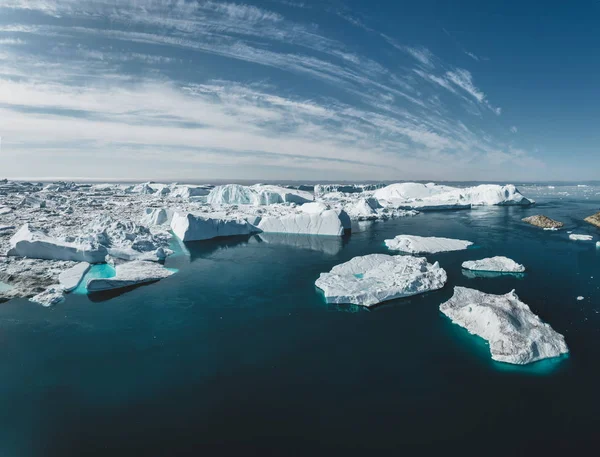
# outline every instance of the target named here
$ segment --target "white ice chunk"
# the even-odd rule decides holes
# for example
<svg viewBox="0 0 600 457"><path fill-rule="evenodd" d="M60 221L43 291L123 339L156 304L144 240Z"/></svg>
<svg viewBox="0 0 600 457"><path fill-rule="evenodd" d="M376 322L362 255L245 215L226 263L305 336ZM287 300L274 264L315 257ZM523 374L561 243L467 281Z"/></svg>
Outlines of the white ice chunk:
<svg viewBox="0 0 600 457"><path fill-rule="evenodd" d="M390 249L413 254L424 253L433 253L448 252L466 249L474 243L469 241L437 237L425 237L409 235L399 235L392 239L385 240L386 246Z"/></svg>
<svg viewBox="0 0 600 457"><path fill-rule="evenodd" d="M210 216L176 212L173 216L171 223L171 227L175 235L182 241L195 241L206 240L218 237L241 235L246 235L260 231L245 220L232 218L222 215L214 213Z"/></svg>
<svg viewBox="0 0 600 457"><path fill-rule="evenodd" d="M157 281L173 274L173 272L154 262L142 261L134 261L116 265L116 276L109 278L95 278L88 280L86 287L89 293L124 288Z"/></svg>
<svg viewBox="0 0 600 457"><path fill-rule="evenodd" d="M32 229L28 224L24 224L18 232L14 234L10 241L10 249L7 255L41 259L56 260L65 260L95 263L100 263L104 262L107 252L105 248L101 246L95 247L89 244L82 244L70 243L55 239L48 236L41 231Z"/></svg>
<svg viewBox="0 0 600 457"><path fill-rule="evenodd" d="M65 299L64 295L64 291L62 287L58 285L47 288L44 292L42 292L29 299L32 302L40 304L43 306L48 307L61 303Z"/></svg>
<svg viewBox="0 0 600 457"><path fill-rule="evenodd" d="M498 256L494 257L473 261L467 261L462 264L462 268L469 270L476 271L498 272L515 273L521 273L525 271L525 267L511 259L503 256Z"/></svg>
<svg viewBox="0 0 600 457"><path fill-rule="evenodd" d="M497 361L515 364L526 364L547 358L556 357L568 352L564 337L555 331L532 312L526 304L520 301L514 291L504 295L496 295L488 294L472 289L457 286L451 299L440 306L441 312L447 316L455 323L467 329L470 333L481 337L488 341L492 358Z"/></svg>
<svg viewBox="0 0 600 457"><path fill-rule="evenodd" d="M384 301L415 295L442 288L448 279L445 270L440 267L438 263L429 264L425 258L409 256L393 256L382 254L371 254L363 256L355 257L349 261L336 266L328 273L322 273L315 283L318 288L323 290L327 303L347 303L367 306L372 306Z"/></svg>
<svg viewBox="0 0 600 457"><path fill-rule="evenodd" d="M157 226L165 224L170 224L173 215L173 211L163 208L146 208L143 216L141 220L141 224L148 227Z"/></svg>
<svg viewBox="0 0 600 457"><path fill-rule="evenodd" d="M74 266L60 273L59 278L58 277L60 284L65 292L69 292L75 289L79 284L84 276L89 270L91 266L88 262L80 262Z"/></svg>
<svg viewBox="0 0 600 457"><path fill-rule="evenodd" d="M578 241L591 241L593 240L593 236L589 235L575 234L570 234L569 237L571 240Z"/></svg>

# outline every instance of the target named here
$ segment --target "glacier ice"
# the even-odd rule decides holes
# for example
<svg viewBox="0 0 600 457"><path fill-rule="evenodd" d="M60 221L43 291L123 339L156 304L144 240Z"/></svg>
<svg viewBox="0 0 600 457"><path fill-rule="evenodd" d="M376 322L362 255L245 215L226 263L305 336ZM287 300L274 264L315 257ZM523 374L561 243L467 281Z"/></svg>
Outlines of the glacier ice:
<svg viewBox="0 0 600 457"><path fill-rule="evenodd" d="M173 272L154 262L142 261L133 261L115 265L116 276L109 278L93 278L87 281L86 288L89 293L118 289L157 281L170 276Z"/></svg>
<svg viewBox="0 0 600 457"><path fill-rule="evenodd" d="M422 254L426 253L433 254L443 252L448 252L466 249L474 243L469 241L438 237L426 237L410 235L399 235L394 238L385 240L386 246L391 250L395 250L413 254Z"/></svg>
<svg viewBox="0 0 600 457"><path fill-rule="evenodd" d="M471 261L467 261L462 264L462 268L474 271L494 272L517 273L521 273L525 271L525 267L511 259L503 256L496 256L494 257Z"/></svg>
<svg viewBox="0 0 600 457"><path fill-rule="evenodd" d="M555 331L530 310L529 306L520 301L514 290L506 295L496 295L488 294L472 289L457 286L451 299L440 305L440 311L453 321L471 333L488 341L492 359L497 361L522 365L568 353L568 349L563 336Z"/></svg>
<svg viewBox="0 0 600 457"><path fill-rule="evenodd" d="M409 256L392 256L384 254L372 254L356 257L347 262L334 266L330 272L321 274L314 284L323 291L327 303L348 304L355 304L369 307L385 301L415 295L442 288L446 284L447 276L445 270L440 267L438 263L429 264L425 258Z"/></svg>
<svg viewBox="0 0 600 457"><path fill-rule="evenodd" d="M262 232L269 233L278 233L320 235L342 236L351 226L351 222L347 214L342 210L329 209L329 207L322 203L316 202L302 205L294 212L290 214L279 216L267 216L261 218L258 227Z"/></svg>

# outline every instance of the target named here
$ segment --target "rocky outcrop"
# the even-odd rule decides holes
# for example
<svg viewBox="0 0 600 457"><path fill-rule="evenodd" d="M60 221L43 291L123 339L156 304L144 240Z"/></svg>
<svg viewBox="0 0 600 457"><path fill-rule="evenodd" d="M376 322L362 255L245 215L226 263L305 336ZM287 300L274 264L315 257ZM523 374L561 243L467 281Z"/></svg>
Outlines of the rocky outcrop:
<svg viewBox="0 0 600 457"><path fill-rule="evenodd" d="M535 215L522 219L522 221L534 226L546 229L558 229L563 227L564 223L552 219L546 216L542 215Z"/></svg>

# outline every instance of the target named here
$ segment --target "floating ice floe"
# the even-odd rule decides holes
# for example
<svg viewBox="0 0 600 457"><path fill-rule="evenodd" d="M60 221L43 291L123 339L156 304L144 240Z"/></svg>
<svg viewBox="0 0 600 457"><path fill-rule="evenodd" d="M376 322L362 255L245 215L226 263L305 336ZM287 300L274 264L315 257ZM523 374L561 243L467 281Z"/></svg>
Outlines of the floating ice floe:
<svg viewBox="0 0 600 457"><path fill-rule="evenodd" d="M183 213L175 212L171 221L171 228L176 236L183 241L198 241L227 236L246 235L259 232L257 228L243 219L227 217L226 215L214 213L210 215L201 214Z"/></svg>
<svg viewBox="0 0 600 457"><path fill-rule="evenodd" d="M8 255L40 259L57 260L65 260L95 263L100 263L104 261L108 251L102 246L95 247L90 244L82 244L70 243L49 237L43 231L32 229L28 224L24 224L13 236L10 241L11 246Z"/></svg>
<svg viewBox="0 0 600 457"><path fill-rule="evenodd" d="M419 254L428 253L432 254L444 252L463 250L474 244L472 242L463 240L435 237L425 237L409 235L399 235L394 238L385 240L386 246L390 249L404 252L412 254Z"/></svg>
<svg viewBox="0 0 600 457"><path fill-rule="evenodd" d="M293 213L281 216L267 216L261 218L258 227L262 232L269 233L305 234L310 235L321 235L342 236L346 230L351 229L351 222L349 216L342 210L335 210L324 204L319 202L305 204L301 206Z"/></svg>
<svg viewBox="0 0 600 457"><path fill-rule="evenodd" d="M563 336L555 331L532 312L526 304L520 301L514 291L504 295L496 295L488 294L472 289L457 286L451 299L440 306L440 311L457 324L474 334L488 341L492 358L497 361L522 365L568 353L568 349Z"/></svg>
<svg viewBox="0 0 600 457"><path fill-rule="evenodd" d="M578 296L577 299L577 301L582 301L586 298L582 296Z"/></svg>
<svg viewBox="0 0 600 457"><path fill-rule="evenodd" d="M292 203L301 204L313 201L313 195L309 192L270 185L265 185L259 184L251 186L244 186L236 184L227 184L229 185L218 186L211 190L207 198L208 203L216 206L229 205L268 205L282 203Z"/></svg>
<svg viewBox="0 0 600 457"><path fill-rule="evenodd" d="M69 292L77 288L77 287L85 275L89 270L91 266L88 262L80 262L74 266L60 273L59 277L59 281L61 286L65 292Z"/></svg>
<svg viewBox="0 0 600 457"><path fill-rule="evenodd" d="M569 237L571 240L576 241L591 241L593 240L593 236L589 235L575 234L570 234Z"/></svg>
<svg viewBox="0 0 600 457"><path fill-rule="evenodd" d="M447 186L439 186L434 184L402 183L390 185L376 191L372 194L382 205L420 210L453 209L469 208L473 206L500 205L532 205L534 201L523 196L514 185L501 186L497 185L483 185L466 188L458 188Z"/></svg>
<svg viewBox="0 0 600 457"><path fill-rule="evenodd" d="M34 296L29 299L32 302L39 304L43 306L48 307L55 305L64 301L64 290L60 285L56 285L48 288L43 292Z"/></svg>
<svg viewBox="0 0 600 457"><path fill-rule="evenodd" d="M95 278L88 280L86 286L88 293L97 292L129 287L157 281L170 276L173 272L154 262L142 261L132 261L120 264L115 267L116 275L110 278Z"/></svg>
<svg viewBox="0 0 600 457"><path fill-rule="evenodd" d="M503 256L498 256L494 257L473 261L467 261L462 264L462 268L474 271L494 272L511 273L521 273L525 271L525 267L511 259Z"/></svg>
<svg viewBox="0 0 600 457"><path fill-rule="evenodd" d="M349 261L336 266L328 273L322 273L314 284L323 291L327 303L348 304L355 304L369 307L385 301L415 295L442 288L446 284L447 276L445 270L440 267L438 263L429 264L425 258L409 256L393 256L382 254L372 254L363 256L355 257Z"/></svg>

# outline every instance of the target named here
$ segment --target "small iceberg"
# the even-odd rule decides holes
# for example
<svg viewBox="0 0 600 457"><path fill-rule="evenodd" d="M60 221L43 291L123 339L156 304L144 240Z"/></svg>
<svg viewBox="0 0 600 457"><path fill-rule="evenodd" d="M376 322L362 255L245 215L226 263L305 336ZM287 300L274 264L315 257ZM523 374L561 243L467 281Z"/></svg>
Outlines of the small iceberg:
<svg viewBox="0 0 600 457"><path fill-rule="evenodd" d="M505 273L522 273L525 271L525 267L511 259L503 256L498 256L494 257L473 261L467 261L462 264L462 268L467 270L488 272Z"/></svg>
<svg viewBox="0 0 600 457"><path fill-rule="evenodd" d="M121 264L115 266L116 276L108 278L93 278L88 280L86 288L89 293L118 289L154 282L167 277L171 276L174 272L167 269L159 264L148 261L134 261Z"/></svg>
<svg viewBox="0 0 600 457"><path fill-rule="evenodd" d="M474 244L469 241L445 238L437 237L425 237L409 235L399 235L392 239L384 240L388 249L400 251L412 254L422 254L426 253L433 254L443 252L447 252L463 250Z"/></svg>
<svg viewBox="0 0 600 457"><path fill-rule="evenodd" d="M65 300L64 293L64 289L59 285L48 287L45 291L30 298L29 301L39 304L45 307L53 306L64 301Z"/></svg>
<svg viewBox="0 0 600 457"><path fill-rule="evenodd" d="M442 288L445 284L447 279L446 271L437 263L429 264L425 258L409 256L392 256L384 254L372 254L355 257L347 262L334 266L330 272L321 274L314 284L323 291L327 303L346 304L353 304L369 307L385 301L419 294Z"/></svg>
<svg viewBox="0 0 600 457"><path fill-rule="evenodd" d="M570 234L569 237L571 240L576 241L591 241L593 240L593 236L589 235L575 234Z"/></svg>
<svg viewBox="0 0 600 457"><path fill-rule="evenodd" d="M569 352L564 337L555 331L530 310L529 306L520 301L514 290L506 295L496 295L488 294L472 289L457 286L451 299L440 306L440 311L453 321L471 333L488 341L492 359L501 362L522 365L549 358L558 357Z"/></svg>

